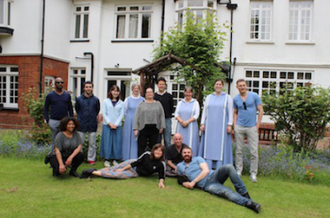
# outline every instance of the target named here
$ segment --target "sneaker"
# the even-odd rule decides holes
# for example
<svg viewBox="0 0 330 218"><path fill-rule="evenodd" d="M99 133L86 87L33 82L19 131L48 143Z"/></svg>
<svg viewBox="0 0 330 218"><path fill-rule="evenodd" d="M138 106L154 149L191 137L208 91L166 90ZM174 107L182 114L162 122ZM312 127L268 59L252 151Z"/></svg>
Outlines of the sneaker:
<svg viewBox="0 0 330 218"><path fill-rule="evenodd" d="M255 182L257 182L257 178L256 175L251 175L250 178L251 182L257 183Z"/></svg>
<svg viewBox="0 0 330 218"><path fill-rule="evenodd" d="M256 212L257 213L259 213L261 209L261 205L257 203L252 201L248 201L245 206L250 209Z"/></svg>
<svg viewBox="0 0 330 218"><path fill-rule="evenodd" d="M114 165L112 166L117 166L118 164L119 163L115 160L113 160L112 164Z"/></svg>
<svg viewBox="0 0 330 218"><path fill-rule="evenodd" d="M110 167L110 162L109 161L105 161L104 164L105 167Z"/></svg>
<svg viewBox="0 0 330 218"><path fill-rule="evenodd" d="M91 165L95 165L96 164L95 161L88 161L88 164Z"/></svg>

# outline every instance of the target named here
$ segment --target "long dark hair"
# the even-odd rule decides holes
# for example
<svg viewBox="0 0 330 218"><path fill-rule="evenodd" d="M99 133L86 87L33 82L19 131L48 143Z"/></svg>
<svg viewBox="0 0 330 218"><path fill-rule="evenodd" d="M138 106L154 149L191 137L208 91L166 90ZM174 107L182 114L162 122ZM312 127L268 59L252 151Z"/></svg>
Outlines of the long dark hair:
<svg viewBox="0 0 330 218"><path fill-rule="evenodd" d="M113 95L112 95L111 91L115 90L119 92L119 94L117 98L116 99L118 102L120 98L120 88L116 85L112 85L108 93L108 99L109 97L111 101L113 99Z"/></svg>
<svg viewBox="0 0 330 218"><path fill-rule="evenodd" d="M79 123L77 119L76 118L67 116L68 117L64 117L61 121L59 127L60 131L66 131L66 128L69 121L73 121L75 126L74 132L75 131L79 128Z"/></svg>
<svg viewBox="0 0 330 218"><path fill-rule="evenodd" d="M160 160L164 161L165 157L164 159L165 153L165 146L161 144L155 144L152 148L150 157L153 161L154 160L156 159L154 155L155 150L159 149L160 147L162 151L162 157L161 155Z"/></svg>

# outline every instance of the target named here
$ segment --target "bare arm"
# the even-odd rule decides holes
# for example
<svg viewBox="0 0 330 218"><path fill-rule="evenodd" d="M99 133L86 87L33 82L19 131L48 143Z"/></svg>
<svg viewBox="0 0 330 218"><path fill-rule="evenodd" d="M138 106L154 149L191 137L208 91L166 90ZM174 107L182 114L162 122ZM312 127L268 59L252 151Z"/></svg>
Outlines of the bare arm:
<svg viewBox="0 0 330 218"><path fill-rule="evenodd" d="M233 118L233 122L235 128L236 126L236 125L238 117L238 109L234 109Z"/></svg>
<svg viewBox="0 0 330 218"><path fill-rule="evenodd" d="M174 164L173 164L172 160L168 160L167 163L171 168L175 170L176 173L177 171L177 166Z"/></svg>
<svg viewBox="0 0 330 218"><path fill-rule="evenodd" d="M261 104L257 106L257 110L259 111L257 125L256 127L257 129L258 130L261 124L262 118L264 113L263 106L262 104Z"/></svg>
<svg viewBox="0 0 330 218"><path fill-rule="evenodd" d="M56 159L57 159L59 166L59 172L62 174L66 172L66 168L64 164L63 163L62 157L61 153L57 147L56 146L54 147L55 151Z"/></svg>
<svg viewBox="0 0 330 218"><path fill-rule="evenodd" d="M199 165L202 171L201 172L193 181L189 182L185 182L184 181L183 186L189 189L192 189L198 182L202 180L209 174L209 170L208 166L206 162L204 162Z"/></svg>

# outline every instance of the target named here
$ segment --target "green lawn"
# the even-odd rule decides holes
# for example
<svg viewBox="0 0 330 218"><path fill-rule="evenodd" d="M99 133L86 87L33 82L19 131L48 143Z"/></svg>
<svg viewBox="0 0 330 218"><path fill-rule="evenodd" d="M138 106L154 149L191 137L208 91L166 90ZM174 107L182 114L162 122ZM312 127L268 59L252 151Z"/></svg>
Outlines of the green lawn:
<svg viewBox="0 0 330 218"><path fill-rule="evenodd" d="M126 180L109 180L101 178L85 179L78 179L66 175L61 178L54 178L51 174L51 169L40 161L31 161L22 159L6 158L0 157L0 217L123 217L196 217L200 218L205 217L272 217L329 217L330 187L301 184L259 177L259 181L255 184L250 182L247 176L242 176L252 198L262 205L261 213L257 214L246 208L196 189L191 191L177 185L176 180L170 178L166 179L166 189L162 190L157 187L157 177L147 178L138 178ZM91 168L86 164L80 167L79 172L86 168Z"/></svg>

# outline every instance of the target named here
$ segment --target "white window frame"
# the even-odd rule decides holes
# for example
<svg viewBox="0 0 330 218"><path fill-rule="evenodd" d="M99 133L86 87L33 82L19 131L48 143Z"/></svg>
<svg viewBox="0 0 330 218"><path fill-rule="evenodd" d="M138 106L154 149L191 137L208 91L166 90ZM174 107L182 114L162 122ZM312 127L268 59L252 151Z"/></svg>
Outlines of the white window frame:
<svg viewBox="0 0 330 218"><path fill-rule="evenodd" d="M116 40L149 40L153 38L153 30L152 32L153 26L153 15L154 5L152 4L134 4L130 5L116 5L115 10L115 16L114 23L115 21L114 27L115 27L113 39ZM130 31L129 33L130 25L130 16L133 15L138 15L137 33L137 37L130 37ZM150 14L149 32L149 36L147 37L142 37L142 28L143 22L142 22L144 13L145 14ZM118 37L118 16L125 16L125 20L124 35L123 37ZM126 8L126 10L124 11L119 11L119 8ZM129 10L134 7L138 7L138 10ZM149 9L144 10L143 7L151 7L150 11Z"/></svg>
<svg viewBox="0 0 330 218"><path fill-rule="evenodd" d="M0 19L1 17L0 21L2 18L2 22L0 22L0 26L10 26L11 24L11 12L12 4L12 0L3 0L0 2L3 2L2 9L2 11L0 11Z"/></svg>
<svg viewBox="0 0 330 218"><path fill-rule="evenodd" d="M110 87L107 87L108 80L111 80L116 81L116 85L122 90L121 83L122 81L129 83L132 79L132 69L130 68L108 68L106 69L105 70L104 78L105 82L104 89L104 93L106 93L106 97ZM130 86L128 83L126 86L126 96L121 96L124 99L129 96L131 95L131 91ZM116 73L115 75L111 75L111 72L115 72ZM122 75L119 74L122 72ZM122 91L121 91L121 95L122 95Z"/></svg>
<svg viewBox="0 0 330 218"><path fill-rule="evenodd" d="M289 33L288 37L289 41L300 42L308 42L312 41L313 16L313 1L294 1L290 0L289 13ZM295 13L297 17L296 24L294 22L294 13ZM307 13L309 13L309 20L305 21L308 17ZM311 6L307 6L308 2ZM305 29L308 28L308 30ZM303 16L306 15L305 17Z"/></svg>
<svg viewBox="0 0 330 218"><path fill-rule="evenodd" d="M253 41L270 41L272 38L272 18L273 2L271 1L251 1L250 4L250 32L249 39ZM258 24L254 23L253 24L258 13L259 17L259 22Z"/></svg>
<svg viewBox="0 0 330 218"><path fill-rule="evenodd" d="M178 0L176 3L176 14L177 12L176 21L181 25L183 25L185 23L185 19L184 18L187 12L193 13L196 19L196 22L200 22L200 20L205 19L207 14L207 12L211 12L216 13L217 9L217 1L215 0L198 0L203 3L202 5L198 6L189 6L188 4L189 0ZM202 12L203 13L201 19L198 19L198 12ZM213 3L213 7L209 7L207 3L211 2Z"/></svg>
<svg viewBox="0 0 330 218"><path fill-rule="evenodd" d="M55 77L53 76L45 76L44 83L44 91L45 93L49 92L49 89L47 88L51 87L53 89L55 85Z"/></svg>
<svg viewBox="0 0 330 218"><path fill-rule="evenodd" d="M84 67L80 68L71 68L70 73L70 77L69 86L72 93L72 99L75 103L76 98L78 98L83 92L84 91L82 87L83 83L86 82L86 68L82 68ZM76 79L77 81L77 87L75 87L75 85L74 80Z"/></svg>
<svg viewBox="0 0 330 218"><path fill-rule="evenodd" d="M90 6L89 4L85 4L83 5L75 5L73 15L74 13L73 32L73 39L76 40L88 40L89 38L89 34L90 24L89 19L90 21ZM87 36L84 36L85 18L86 14L88 16L87 19ZM77 26L77 22L78 16L80 17L79 34L79 36L77 36L77 32L76 28ZM78 9L79 7L81 10L82 11L77 11ZM85 9L88 8L88 10Z"/></svg>
<svg viewBox="0 0 330 218"><path fill-rule="evenodd" d="M6 77L6 88L4 89L2 85L3 84L1 84L0 93L0 98L2 98L2 91L5 90L6 92L6 97L5 95L6 101L7 102L2 102L2 99L0 99L0 102L3 103L3 107L6 108L18 108L18 99L19 101L18 92L18 82L19 70L18 67L13 65L9 66L0 65L0 68L6 68L6 71L4 72L0 72L0 76L2 77ZM11 88L11 82L12 84L11 77L13 77L15 78L13 86L14 86L14 88ZM10 103L11 98L14 98L14 102L16 99L16 103ZM18 94L11 95L11 92L15 93L16 91L17 93ZM17 83L17 88L15 88L15 83L16 85ZM16 68L18 69L17 71L16 71L15 67ZM2 83L2 78L0 82L1 83ZM15 70L12 70L13 67Z"/></svg>
<svg viewBox="0 0 330 218"><path fill-rule="evenodd" d="M172 73L169 76L169 82L168 87L170 84L170 88L168 91L172 93L174 104L174 111L176 110L177 104L178 104L180 100L184 99L184 90L186 86L187 85L183 82L185 81L179 82L177 80L177 75L176 75Z"/></svg>
<svg viewBox="0 0 330 218"><path fill-rule="evenodd" d="M262 92L266 90L268 93L271 92L276 93L280 91L281 85L288 85L292 84L292 87L288 86L289 89L294 89L300 86L305 86L308 84L313 83L314 77L314 71L301 69L276 69L254 68L249 68L244 70L245 75L244 76L247 82L248 86L248 90L255 92L260 96L262 96ZM264 76L268 73L268 76ZM264 87L265 84L268 87Z"/></svg>

